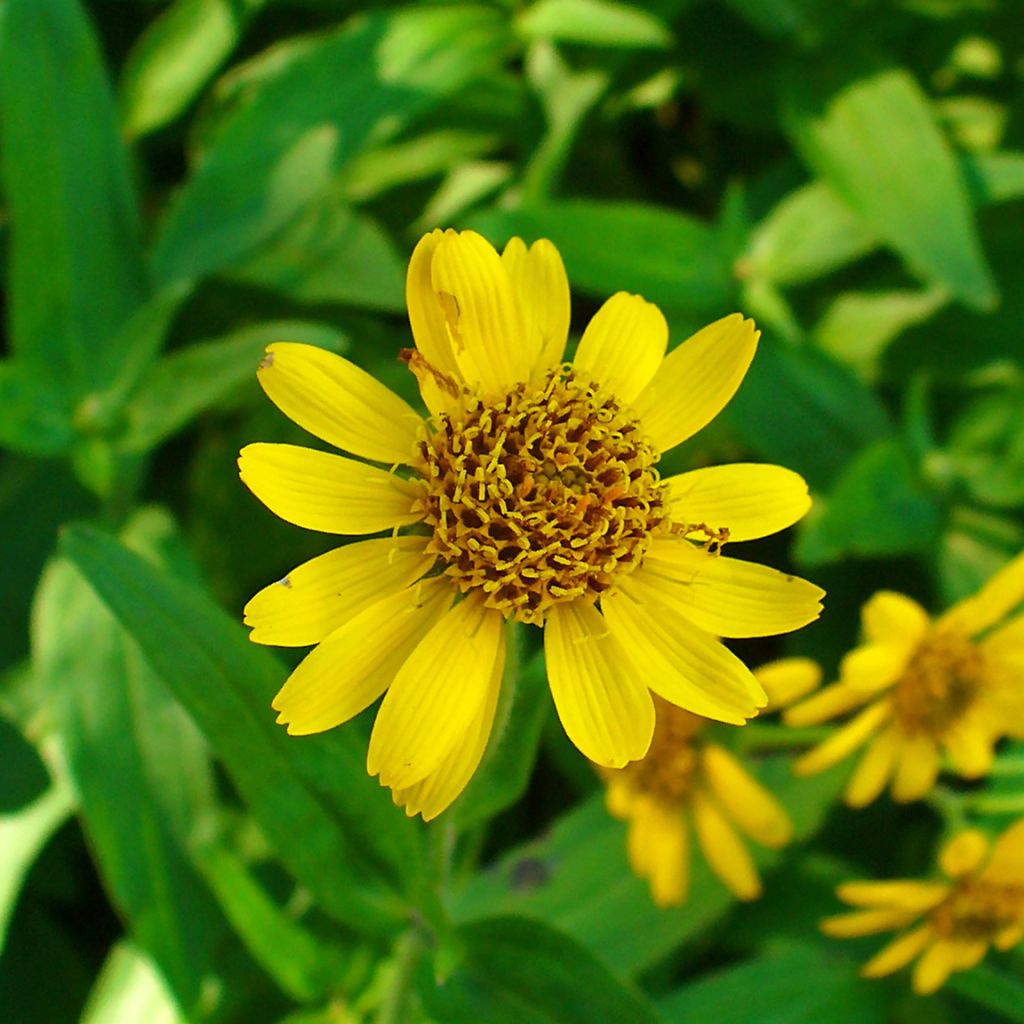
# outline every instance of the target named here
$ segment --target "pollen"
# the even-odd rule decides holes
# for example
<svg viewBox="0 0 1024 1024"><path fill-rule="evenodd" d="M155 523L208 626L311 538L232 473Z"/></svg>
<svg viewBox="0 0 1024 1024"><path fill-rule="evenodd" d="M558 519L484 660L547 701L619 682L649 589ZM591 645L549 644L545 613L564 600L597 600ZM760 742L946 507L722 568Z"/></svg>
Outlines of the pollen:
<svg viewBox="0 0 1024 1024"><path fill-rule="evenodd" d="M985 684L986 670L984 655L980 648L967 639L955 634L939 632L927 637L915 651L893 692L893 707L895 718L906 735L926 734L933 737L941 737L951 725L959 720L975 701Z"/></svg>
<svg viewBox="0 0 1024 1024"><path fill-rule="evenodd" d="M936 933L944 938L970 942L980 941L991 942L1003 931L1017 923L1024 915L1024 888L1018 886L994 884L983 879L969 878L960 881L943 901L930 912L929 920Z"/></svg>
<svg viewBox="0 0 1024 1024"><path fill-rule="evenodd" d="M417 468L423 479L419 507L433 535L428 547L463 593L476 592L508 619L541 624L548 609L560 602L595 601L619 577L640 565L652 535L667 523L668 499L655 466L659 452L647 441L637 419L613 397L565 365L551 370L540 385L519 384L494 402L466 394L459 411L439 415L437 429L421 443Z"/></svg>

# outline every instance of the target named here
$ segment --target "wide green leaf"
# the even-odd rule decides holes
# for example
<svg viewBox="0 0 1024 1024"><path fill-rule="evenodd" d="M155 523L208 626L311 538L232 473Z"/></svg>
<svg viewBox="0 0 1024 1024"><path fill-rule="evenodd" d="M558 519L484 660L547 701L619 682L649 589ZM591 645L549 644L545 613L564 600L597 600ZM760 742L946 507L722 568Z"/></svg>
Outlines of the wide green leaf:
<svg viewBox="0 0 1024 1024"><path fill-rule="evenodd" d="M998 301L996 287L982 252L963 176L920 87L904 69L889 69L856 79L823 99L800 75L790 93L785 122L797 148L807 162L874 231L906 259L912 271L931 283L941 284L964 303L977 309L990 309Z"/></svg>
<svg viewBox="0 0 1024 1024"><path fill-rule="evenodd" d="M389 930L402 919L405 905L397 890L418 883L418 838L413 825L392 804L387 794L365 773L363 747L351 731L339 730L312 738L292 739L274 722L269 703L285 674L270 653L247 642L241 629L197 589L167 577L106 533L80 524L64 531L62 548L139 645L155 672L188 710L206 736L282 862L330 914L361 929Z"/></svg>
<svg viewBox="0 0 1024 1024"><path fill-rule="evenodd" d="M426 973L421 974L421 994L432 1017L448 1024L474 1024L483 1020L490 1024L658 1024L660 1016L639 992L623 984L602 964L566 935L538 922L516 917L500 917L477 921L458 930L457 939L464 947L464 958L453 973L438 984Z"/></svg>
<svg viewBox="0 0 1024 1024"><path fill-rule="evenodd" d="M516 210L492 209L470 217L470 224L499 245L515 234L529 241L543 237L551 239L560 250L573 286L602 298L620 290L637 291L650 301L671 309L725 312L733 292L730 268L717 246L713 229L695 217L672 210L636 203L578 200L566 200Z"/></svg>
<svg viewBox="0 0 1024 1024"><path fill-rule="evenodd" d="M282 72L269 78L219 131L215 142L175 201L155 245L154 264L157 279L164 283L217 271L270 237L325 188L336 172L371 140L395 133L417 116L497 64L506 45L505 25L498 11L477 5L399 9L367 15L343 30L317 39L296 51Z"/></svg>
<svg viewBox="0 0 1024 1024"><path fill-rule="evenodd" d="M129 942L122 942L113 947L101 969L82 1016L79 1024L169 1024L187 1024L188 1019L176 1004L157 968L143 952Z"/></svg>
<svg viewBox="0 0 1024 1024"><path fill-rule="evenodd" d="M111 94L97 44L77 0L8 0L2 25L0 80L4 190L15 229L11 239L8 295L11 343L15 355L70 402L107 382L119 355L112 343L115 334L146 296L147 287L141 252L139 217Z"/></svg>

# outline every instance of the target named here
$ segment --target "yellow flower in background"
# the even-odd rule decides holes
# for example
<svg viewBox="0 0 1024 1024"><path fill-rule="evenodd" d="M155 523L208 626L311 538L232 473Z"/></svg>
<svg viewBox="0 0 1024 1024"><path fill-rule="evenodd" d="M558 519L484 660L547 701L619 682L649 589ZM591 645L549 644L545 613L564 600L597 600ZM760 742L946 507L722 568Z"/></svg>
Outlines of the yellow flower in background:
<svg viewBox="0 0 1024 1024"><path fill-rule="evenodd" d="M477 233L436 230L423 238L410 258L406 299L416 349L404 354L431 415L427 420L367 373L341 357L301 344L271 344L258 376L271 401L305 430L367 462L287 444L252 444L241 451L240 477L271 511L298 526L333 534L390 534L344 546L306 563L254 596L244 612L256 643L315 645L272 703L292 734L316 733L348 720L385 693L370 740L368 768L409 812L432 818L452 802L474 773L490 733L503 669L505 620L543 625L549 684L562 725L579 750L598 764L619 767L647 752L655 726L651 688L670 702L720 720L741 724L764 704L763 690L740 660L716 639L779 634L810 623L820 612L821 589L772 569L719 555L722 544L770 535L798 520L810 505L801 477L775 466L739 465L700 469L662 481L655 467L660 454L692 436L715 416L735 393L754 355L759 332L738 314L711 324L666 356L668 329L660 310L637 296L619 293L605 303L586 328L571 366L562 363L569 327L569 287L560 257L551 243L511 241L501 256Z"/></svg>
<svg viewBox="0 0 1024 1024"><path fill-rule="evenodd" d="M822 924L823 932L837 938L857 937L909 928L866 964L861 973L868 978L890 975L917 959L913 975L913 990L924 996L940 988L951 973L972 968L983 959L991 945L1004 952L1024 940L1024 819L1009 827L992 846L980 832L970 830L960 833L942 849L939 865L951 881L902 880L846 883L837 889L840 899L859 910L827 919Z"/></svg>
<svg viewBox="0 0 1024 1024"><path fill-rule="evenodd" d="M704 857L715 875L740 899L752 900L762 893L758 870L736 829L764 847L777 848L787 845L793 832L787 814L776 798L751 776L740 759L712 740L705 731L709 721L657 699L657 720L653 741L645 757L622 768L601 770L607 787L606 800L609 813L628 822L628 858L633 871L650 884L652 899L661 907L684 904L689 889L691 824ZM767 692L773 710L820 684L819 666L806 659L786 659L763 666L754 673Z"/></svg>
<svg viewBox="0 0 1024 1024"><path fill-rule="evenodd" d="M1024 737L1024 614L1006 619L1024 597L1024 555L1017 556L976 593L933 621L919 604L901 593L878 592L861 610L865 643L843 658L838 681L786 712L786 723L796 726L817 724L860 709L841 729L794 763L798 774L816 774L845 758L870 740L846 789L845 799L851 806L863 806L874 800L891 781L891 794L896 801L911 801L925 796L936 782L944 752L954 770L966 778L978 778L990 771L995 743L1003 736Z"/></svg>

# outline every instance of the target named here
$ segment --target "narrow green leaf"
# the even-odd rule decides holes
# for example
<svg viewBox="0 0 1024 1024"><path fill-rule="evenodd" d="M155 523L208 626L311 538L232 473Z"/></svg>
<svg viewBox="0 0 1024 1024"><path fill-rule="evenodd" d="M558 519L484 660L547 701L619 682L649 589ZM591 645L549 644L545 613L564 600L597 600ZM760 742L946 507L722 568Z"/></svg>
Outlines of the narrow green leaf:
<svg viewBox="0 0 1024 1024"><path fill-rule="evenodd" d="M120 85L120 103L124 128L129 136L136 137L149 133L175 119L194 99L234 49L251 14L265 4L266 0L177 0L159 15L137 41L125 63Z"/></svg>
<svg viewBox="0 0 1024 1024"><path fill-rule="evenodd" d="M939 498L924 487L904 447L895 439L886 439L867 447L850 462L827 495L817 501L801 529L796 554L805 565L818 565L849 557L885 557L931 551L937 543L943 520L943 509Z"/></svg>
<svg viewBox="0 0 1024 1024"><path fill-rule="evenodd" d="M992 309L999 295L981 250L963 177L951 150L936 123L926 96L906 70L890 69L857 79L822 101L801 75L790 94L785 120L795 145L807 162L874 231L906 259L912 270L929 282L943 285L965 304L978 309Z"/></svg>
<svg viewBox="0 0 1024 1024"><path fill-rule="evenodd" d="M667 308L723 312L734 294L731 272L716 245L714 232L708 225L694 217L663 208L635 203L570 200L516 210L493 209L470 217L470 224L501 245L514 234L530 240L549 237L561 251L571 282L580 289L604 297L620 290L634 291Z"/></svg>
<svg viewBox="0 0 1024 1024"><path fill-rule="evenodd" d="M14 354L58 392L73 400L106 383L119 356L111 340L147 294L141 251L139 219L110 91L95 39L76 0L7 0L3 24L0 94L3 98L2 139L4 189L15 228L11 237L9 292L11 341Z"/></svg>
<svg viewBox="0 0 1024 1024"><path fill-rule="evenodd" d="M282 292L295 301L307 303L334 303L400 313L405 307L405 259L399 255L389 236L371 216L354 211L341 202L332 190L318 200L249 257L233 265L227 273L232 279Z"/></svg>
<svg viewBox="0 0 1024 1024"><path fill-rule="evenodd" d="M51 457L65 453L74 440L70 410L60 391L49 378L34 366L32 359L0 360L0 445L19 454L35 457Z"/></svg>
<svg viewBox="0 0 1024 1024"><path fill-rule="evenodd" d="M220 130L215 143L179 195L155 244L154 263L157 279L164 283L217 271L266 240L326 187L337 171L373 139L393 134L420 114L499 63L507 41L501 13L485 7L453 6L404 9L367 15L340 32L317 39L296 52L281 73L268 79Z"/></svg>
<svg viewBox="0 0 1024 1024"><path fill-rule="evenodd" d="M609 0L537 0L521 14L516 23L518 31L526 38L532 40L540 39L594 46L644 49L649 48L664 49L671 45L672 35L669 29L654 15L638 7Z"/></svg>
<svg viewBox="0 0 1024 1024"><path fill-rule="evenodd" d="M464 960L440 986L423 971L420 989L430 1015L449 1024L472 1024L483 1020L490 1024L659 1024L659 1015L640 992L623 984L603 965L569 937L541 923L517 917L498 917L475 922L460 929L457 936L464 946Z"/></svg>
<svg viewBox="0 0 1024 1024"><path fill-rule="evenodd" d="M0 850L4 851L0 859L0 953L6 942L9 924L23 883L29 869L50 838L70 815L74 807L74 799L69 787L62 782L56 782L33 802L14 813L0 814Z"/></svg>
<svg viewBox="0 0 1024 1024"><path fill-rule="evenodd" d="M62 548L134 638L158 675L189 711L210 742L280 858L326 912L361 929L388 930L403 918L405 908L395 892L398 881L412 888L418 882L418 833L375 781L365 774L365 752L351 731L338 730L316 737L293 739L274 723L269 703L284 674L271 654L247 642L241 629L201 592L165 576L111 537L89 526L67 527L62 540Z"/></svg>
<svg viewBox="0 0 1024 1024"><path fill-rule="evenodd" d="M151 369L138 385L137 392L122 412L123 422L119 446L126 452L143 452L154 448L186 425L199 414L220 404L245 382L253 380L256 369L267 345L276 341L298 341L338 351L345 347L344 337L332 328L300 321L279 321L247 327L219 340L198 343L172 353Z"/></svg>
<svg viewBox="0 0 1024 1024"><path fill-rule="evenodd" d="M815 489L828 486L863 446L887 435L891 429L887 414L875 393L849 370L814 348L785 346L766 336L740 389L722 416L738 431L744 441L761 459L782 464L803 474Z"/></svg>
<svg viewBox="0 0 1024 1024"><path fill-rule="evenodd" d="M150 959L131 943L121 942L111 950L98 976L79 1024L188 1024L187 1019L180 1011L160 974Z"/></svg>

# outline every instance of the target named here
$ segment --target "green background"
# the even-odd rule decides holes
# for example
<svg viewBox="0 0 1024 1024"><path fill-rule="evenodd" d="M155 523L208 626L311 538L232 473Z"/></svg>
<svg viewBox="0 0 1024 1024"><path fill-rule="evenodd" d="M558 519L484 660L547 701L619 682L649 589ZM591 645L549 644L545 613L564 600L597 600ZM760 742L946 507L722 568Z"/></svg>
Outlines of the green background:
<svg viewBox="0 0 1024 1024"><path fill-rule="evenodd" d="M4 1022L326 1024L672 1024L707 1018L738 1024L1024 1021L1024 963L1019 953L992 957L927 1001L910 995L907 978L862 982L856 968L880 941L834 942L816 931L841 879L929 873L939 838L965 820L996 831L1024 812L1024 748L1004 745L993 778L977 786L945 782L928 803L850 812L835 803L847 767L807 781L789 775L791 735L771 720L720 737L743 751L794 816L798 841L763 859L767 895L743 907L700 865L686 907L658 912L624 862L624 828L603 812L597 778L564 737L551 709L533 630L498 734L466 795L430 829L406 819L363 768L369 716L324 736L288 740L268 709L290 657L251 646L239 622L244 600L327 543L272 518L237 481L236 450L250 440L306 440L261 395L253 371L268 341L299 340L341 352L415 402L414 382L395 355L410 342L403 301L405 259L421 233L436 226L474 227L500 245L512 234L552 238L563 254L574 290L574 336L609 293L630 289L663 306L675 340L738 308L763 328L760 352L736 399L713 425L663 461L664 472L740 459L780 462L807 477L816 505L797 530L745 547L744 556L800 572L829 590L824 619L791 638L736 644L753 665L789 652L815 656L829 674L857 638L859 604L882 586L908 591L936 611L974 590L1024 543L1024 5L1006 0L539 0L531 4L356 4L332 0L0 0L0 222L6 350L0 369L0 1017Z"/></svg>

